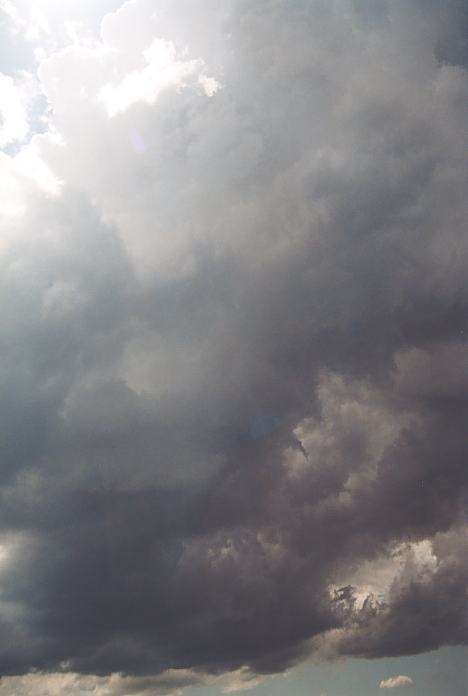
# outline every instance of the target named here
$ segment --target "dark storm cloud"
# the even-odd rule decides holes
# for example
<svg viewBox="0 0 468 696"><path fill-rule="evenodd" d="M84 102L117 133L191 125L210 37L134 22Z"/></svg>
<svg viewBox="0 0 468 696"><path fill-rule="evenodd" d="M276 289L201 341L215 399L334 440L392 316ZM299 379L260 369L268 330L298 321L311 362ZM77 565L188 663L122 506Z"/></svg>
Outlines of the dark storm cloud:
<svg viewBox="0 0 468 696"><path fill-rule="evenodd" d="M396 655L466 641L467 561L463 540L467 497L468 344L464 342L468 313L466 214L466 74L458 45L464 3L320 2L231 2L210 15L206 4L174 2L154 22L147 2L129 4L103 26L114 54L83 46L58 54L42 65L41 74L63 142L42 140L42 155L65 184L61 196L46 200L27 191L27 210L1 257L1 526L5 557L0 573L1 596L0 667L3 675L33 670L152 675L176 668L218 674L245 666L261 674L280 670L316 650L331 654ZM166 89L155 104L145 95L111 119L104 110L101 87L143 65L142 44L162 34L206 59L179 89ZM380 599L369 595L373 577L358 585L360 567L388 560L388 586ZM215 75L222 86L211 98L201 93L197 72ZM434 555L428 561L417 544L430 539ZM407 558L404 573L390 564L397 553ZM188 29L192 16L200 29L191 45Z"/></svg>

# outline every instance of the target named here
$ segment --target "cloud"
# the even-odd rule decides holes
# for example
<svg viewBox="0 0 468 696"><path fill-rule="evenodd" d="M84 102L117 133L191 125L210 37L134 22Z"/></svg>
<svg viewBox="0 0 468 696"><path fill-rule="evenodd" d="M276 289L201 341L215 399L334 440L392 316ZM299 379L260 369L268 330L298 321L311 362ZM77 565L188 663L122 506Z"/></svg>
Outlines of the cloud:
<svg viewBox="0 0 468 696"><path fill-rule="evenodd" d="M29 130L25 98L20 89L11 77L0 73L0 149L15 141L23 141Z"/></svg>
<svg viewBox="0 0 468 696"><path fill-rule="evenodd" d="M189 77L198 67L198 73L203 64L199 61L194 60L184 61L177 60L174 46L169 42L159 39L155 39L144 53L146 64L141 70L127 73L119 85L105 84L99 92L99 98L104 104L108 113L111 117L126 110L133 104L139 102L154 103L161 91L170 87L175 88L181 88ZM199 81L208 81L209 97L216 91L211 85L214 80L200 75Z"/></svg>
<svg viewBox="0 0 468 696"><path fill-rule="evenodd" d="M0 456L0 545L6 550L0 565L0 692L17 683L35 693L96 687L104 694L176 692L188 685L214 683L227 691L254 686L258 680L314 655L375 657L408 654L468 641L465 607L468 572L466 540L468 384L463 356L468 312L466 217L466 66L462 49L451 50L464 16L463 3L381 1L378 11L371 2L340 0L208 3L192 0L133 1L104 17L99 37L75 36L74 45L49 50L36 76L48 102L46 131L0 161L9 196L0 203Z"/></svg>
<svg viewBox="0 0 468 696"><path fill-rule="evenodd" d="M115 673L108 677L97 677L93 675L82 675L66 671L66 664L62 664L62 672L51 674L37 672L21 676L4 677L0 681L0 696L9 696L19 694L23 696L59 696L64 693L75 696L91 693L95 696L179 696L187 686L207 687L220 689L222 693L233 693L253 689L266 678L253 675L244 669L218 676L209 676L198 674L189 670L169 670L157 676L133 677Z"/></svg>
<svg viewBox="0 0 468 696"><path fill-rule="evenodd" d="M380 688L385 689L391 689L399 687L413 684L413 680L407 676L401 675L396 677L387 679L380 682Z"/></svg>

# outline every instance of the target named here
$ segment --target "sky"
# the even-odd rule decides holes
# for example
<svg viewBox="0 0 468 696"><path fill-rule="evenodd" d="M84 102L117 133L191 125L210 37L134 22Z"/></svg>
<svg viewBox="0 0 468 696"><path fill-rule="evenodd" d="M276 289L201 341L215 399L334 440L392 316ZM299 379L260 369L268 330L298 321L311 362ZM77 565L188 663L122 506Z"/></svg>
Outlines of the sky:
<svg viewBox="0 0 468 696"><path fill-rule="evenodd" d="M468 598L468 287L467 182L468 2L462 0L217 0L0 0L0 696L213 696L244 691L259 696L464 696L467 690Z"/></svg>

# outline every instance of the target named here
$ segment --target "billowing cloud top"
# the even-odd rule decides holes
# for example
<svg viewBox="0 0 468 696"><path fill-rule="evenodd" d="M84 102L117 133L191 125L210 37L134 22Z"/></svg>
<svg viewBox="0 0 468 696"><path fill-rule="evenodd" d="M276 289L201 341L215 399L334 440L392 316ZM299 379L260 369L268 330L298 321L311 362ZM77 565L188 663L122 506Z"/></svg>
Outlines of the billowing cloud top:
<svg viewBox="0 0 468 696"><path fill-rule="evenodd" d="M230 674L238 685L311 656L409 654L467 641L468 333L466 150L467 57L463 46L468 6L463 0L317 0L207 1L196 0L132 0L104 18L99 39L75 31L73 44L41 51L36 89L20 74L0 76L2 104L0 176L8 195L0 199L0 450L0 673L58 672L76 684L113 675L113 694L127 693L115 673L129 674L135 690L177 688ZM28 141L34 88L46 95L45 126Z"/></svg>

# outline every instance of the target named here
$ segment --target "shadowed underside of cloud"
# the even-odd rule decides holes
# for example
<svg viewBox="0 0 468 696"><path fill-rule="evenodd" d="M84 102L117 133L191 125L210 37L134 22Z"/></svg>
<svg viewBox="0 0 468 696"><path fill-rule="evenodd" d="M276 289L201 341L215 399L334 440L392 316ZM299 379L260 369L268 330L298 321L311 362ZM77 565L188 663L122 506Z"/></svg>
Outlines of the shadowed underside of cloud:
<svg viewBox="0 0 468 696"><path fill-rule="evenodd" d="M209 3L192 0L161 1L156 16L151 2L136 0L103 20L101 40L69 46L42 61L38 74L51 107L50 132L35 136L17 157L0 156L11 196L1 203L0 391L0 673L57 672L47 688L82 688L84 675L126 674L102 685L102 694L161 692L231 673L247 679L281 670L311 654L376 656L408 654L467 641L468 555L466 537L468 418L466 123L467 76L459 32L466 15L466 2L277 1Z"/></svg>

